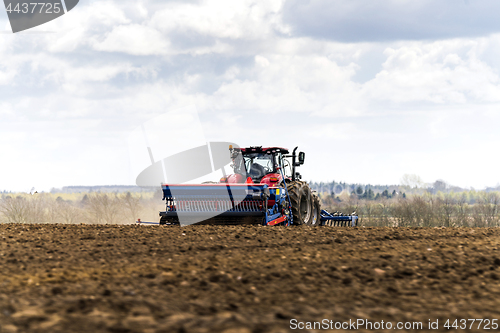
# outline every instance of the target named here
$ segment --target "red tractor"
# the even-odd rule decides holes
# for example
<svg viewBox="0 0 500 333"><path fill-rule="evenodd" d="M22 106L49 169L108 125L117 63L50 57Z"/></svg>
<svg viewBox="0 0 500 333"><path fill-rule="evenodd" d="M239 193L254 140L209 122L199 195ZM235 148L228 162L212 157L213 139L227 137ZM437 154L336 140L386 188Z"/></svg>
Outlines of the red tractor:
<svg viewBox="0 0 500 333"><path fill-rule="evenodd" d="M305 160L305 153L300 152L297 157L296 153L297 147L290 156L287 148L273 147L264 148L260 147L236 148L230 147L234 173L227 177L221 178L220 183L229 183L264 184L268 186L270 192L283 191L283 193L288 192L289 204L293 218L293 224L297 225L304 224L316 225L319 221L320 209L320 201L316 194L312 192L309 186L306 182L301 181L301 175L294 169L303 164ZM276 200L268 200L268 207L274 205Z"/></svg>
<svg viewBox="0 0 500 333"><path fill-rule="evenodd" d="M357 217L335 217L325 211L321 210L319 198L302 179L296 168L304 163L305 153L301 152L296 154L297 146L290 155L287 148L273 147L264 148L260 147L237 148L229 145L229 156L233 173L222 177L218 184L213 182L194 185L178 185L166 184L162 185L167 210L160 213L160 224L252 224L275 225L320 225L327 220L348 221L356 221Z"/></svg>

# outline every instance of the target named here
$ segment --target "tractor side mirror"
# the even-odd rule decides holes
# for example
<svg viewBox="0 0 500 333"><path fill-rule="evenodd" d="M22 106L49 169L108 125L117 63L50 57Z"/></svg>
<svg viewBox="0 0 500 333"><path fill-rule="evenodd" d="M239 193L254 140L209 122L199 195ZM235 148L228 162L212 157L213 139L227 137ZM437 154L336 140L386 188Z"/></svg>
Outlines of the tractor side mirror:
<svg viewBox="0 0 500 333"><path fill-rule="evenodd" d="M300 165L304 164L305 158L305 154L304 152L300 152L298 156L298 160L299 164Z"/></svg>

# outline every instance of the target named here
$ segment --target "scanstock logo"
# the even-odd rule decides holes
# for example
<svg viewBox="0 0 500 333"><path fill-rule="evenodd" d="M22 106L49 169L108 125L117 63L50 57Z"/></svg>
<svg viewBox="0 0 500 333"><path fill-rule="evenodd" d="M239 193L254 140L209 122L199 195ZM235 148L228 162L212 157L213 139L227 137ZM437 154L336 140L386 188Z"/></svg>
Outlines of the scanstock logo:
<svg viewBox="0 0 500 333"><path fill-rule="evenodd" d="M36 2L32 2L29 0L4 0L5 6L13 33L15 33L29 29L40 25L55 19L65 14L74 8L78 4L79 0L50 0L44 1L36 0Z"/></svg>

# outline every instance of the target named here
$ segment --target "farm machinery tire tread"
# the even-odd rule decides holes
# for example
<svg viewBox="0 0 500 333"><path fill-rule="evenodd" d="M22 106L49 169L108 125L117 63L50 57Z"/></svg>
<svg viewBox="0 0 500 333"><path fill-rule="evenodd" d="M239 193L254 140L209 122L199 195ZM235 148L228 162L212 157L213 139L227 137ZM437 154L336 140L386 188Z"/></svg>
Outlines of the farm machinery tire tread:
<svg viewBox="0 0 500 333"><path fill-rule="evenodd" d="M292 206L293 222L294 225L310 225L312 217L312 211L313 207L312 198L312 192L308 184L304 182L300 181L292 181L287 184L287 188L291 203Z"/></svg>
<svg viewBox="0 0 500 333"><path fill-rule="evenodd" d="M161 225L174 226L180 226L179 220L176 218L169 218L165 216L161 216L159 224Z"/></svg>
<svg viewBox="0 0 500 333"><path fill-rule="evenodd" d="M321 224L321 202L319 197L316 193L312 193L312 210L311 223L309 223L313 226L320 226Z"/></svg>

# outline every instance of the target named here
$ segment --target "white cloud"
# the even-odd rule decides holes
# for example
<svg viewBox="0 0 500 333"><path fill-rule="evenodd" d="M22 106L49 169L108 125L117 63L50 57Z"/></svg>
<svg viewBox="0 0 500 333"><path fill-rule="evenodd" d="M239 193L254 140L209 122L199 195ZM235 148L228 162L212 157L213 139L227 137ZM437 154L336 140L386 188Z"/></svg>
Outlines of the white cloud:
<svg viewBox="0 0 500 333"><path fill-rule="evenodd" d="M169 41L161 34L153 28L137 24L132 24L130 25L121 25L114 28L102 41L94 43L93 48L98 51L115 52L121 52L133 55L161 55L168 54L170 45Z"/></svg>
<svg viewBox="0 0 500 333"><path fill-rule="evenodd" d="M164 9L155 13L152 18L152 25L165 33L195 33L204 36L210 36L216 38L243 39L260 39L274 34L273 30L287 33L287 27L281 23L280 11L284 0L273 0L264 2L252 0L235 1L229 0L205 0L199 4L181 3L173 2L166 5Z"/></svg>
<svg viewBox="0 0 500 333"><path fill-rule="evenodd" d="M349 82L356 69L356 65L339 66L333 61L324 56L306 56L256 55L255 64L250 70L241 71L241 75L230 81L223 83L214 94L214 104L219 105L223 109L236 109L257 110L268 113L299 111L333 115L352 115L359 111L360 105L351 99L359 94L357 84Z"/></svg>
<svg viewBox="0 0 500 333"><path fill-rule="evenodd" d="M5 85L10 83L16 74L16 70L14 69L6 69L4 70L0 69L0 85Z"/></svg>
<svg viewBox="0 0 500 333"><path fill-rule="evenodd" d="M80 48L87 47L95 42L95 38L100 38L115 27L131 23L131 18L127 17L126 12L127 6L120 6L114 1L105 0L105 1L80 2L75 9L55 20L29 30L28 32L37 31L43 32L47 31L52 33L39 34L34 38L25 39L30 42L37 41L37 48L42 48L54 53L71 53L78 52Z"/></svg>
<svg viewBox="0 0 500 333"><path fill-rule="evenodd" d="M383 70L377 74L375 78L364 85L365 92L373 99L399 103L420 102L428 102L438 104L461 104L471 102L481 103L488 102L498 102L500 98L500 88L497 70L478 58L476 50L479 42L472 40L455 40L449 41L428 43L418 42L396 48L387 48L385 52L387 59L383 65Z"/></svg>

